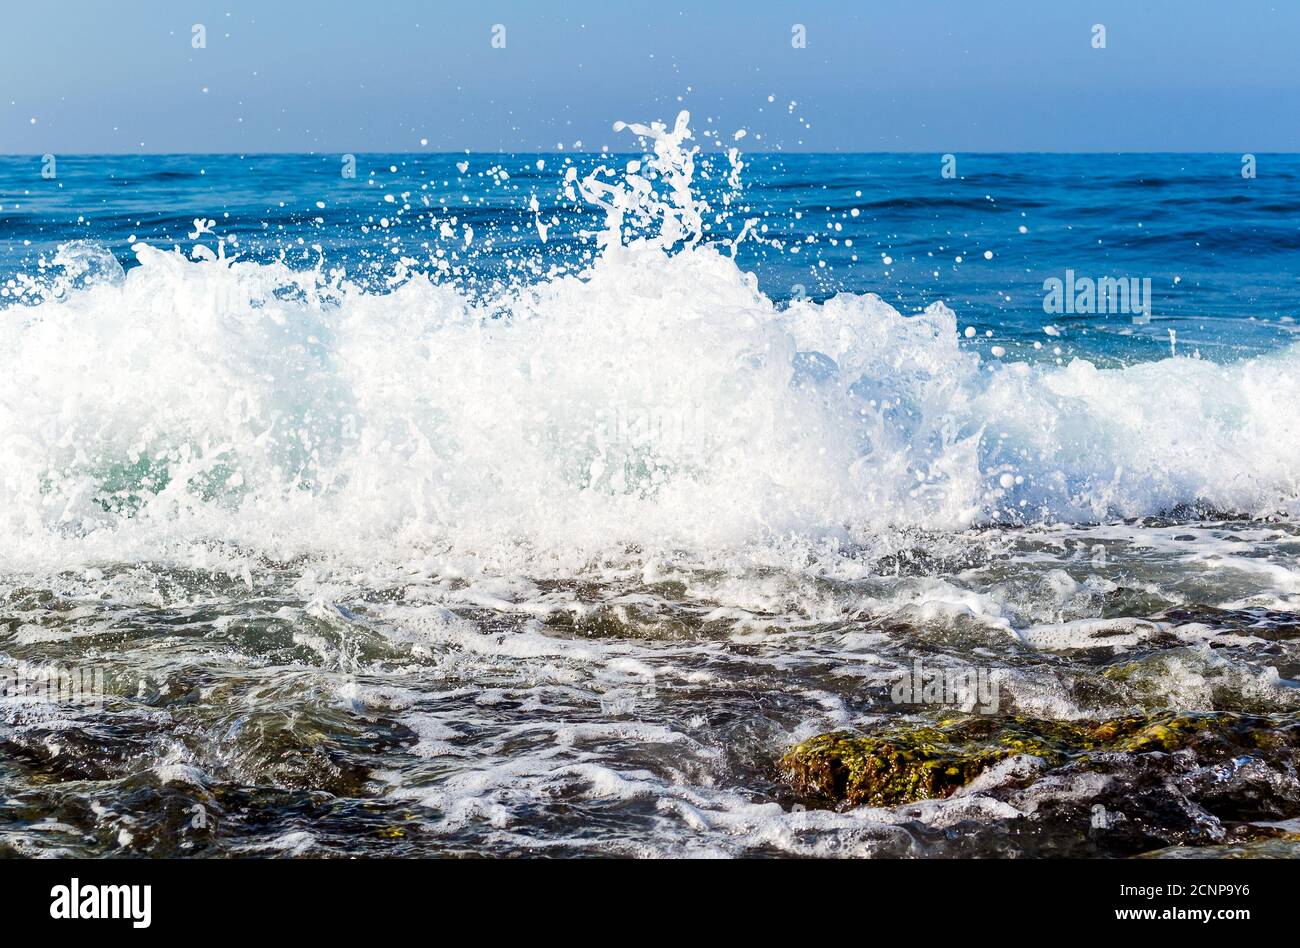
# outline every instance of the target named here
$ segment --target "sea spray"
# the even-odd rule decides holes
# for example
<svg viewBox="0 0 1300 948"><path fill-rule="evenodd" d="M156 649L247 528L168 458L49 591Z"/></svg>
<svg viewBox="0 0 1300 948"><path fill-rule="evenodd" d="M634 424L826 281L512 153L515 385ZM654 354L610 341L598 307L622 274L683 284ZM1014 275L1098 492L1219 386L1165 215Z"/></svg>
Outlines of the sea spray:
<svg viewBox="0 0 1300 948"><path fill-rule="evenodd" d="M0 327L0 352L13 369L0 384L0 493L8 559L154 556L193 543L226 542L285 555L329 551L401 558L411 548L445 547L490 557L558 559L569 567L622 550L692 551L692 555L798 539L850 548L899 529L958 530L974 525L1151 515L1190 503L1260 515L1288 508L1300 492L1300 442L1290 405L1300 399L1295 348L1227 365L1182 360L1103 370L1088 363L988 365L960 346L954 314L941 303L907 317L872 294L776 305L732 259L725 237L709 238L705 204L691 191L694 153L685 113L674 123L626 126L650 143L649 157L620 172L603 165L577 182L606 218L598 249L582 271L474 297L412 270L388 293L361 290L336 272L245 261L218 248L196 260L140 244L132 270L72 286L40 304L10 310Z"/></svg>

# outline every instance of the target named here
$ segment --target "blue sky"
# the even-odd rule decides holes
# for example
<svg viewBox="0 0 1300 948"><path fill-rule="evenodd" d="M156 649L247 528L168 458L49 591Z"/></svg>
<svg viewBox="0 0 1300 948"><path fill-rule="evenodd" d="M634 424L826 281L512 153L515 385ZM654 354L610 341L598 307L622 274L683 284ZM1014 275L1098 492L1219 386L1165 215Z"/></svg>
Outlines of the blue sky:
<svg viewBox="0 0 1300 948"><path fill-rule="evenodd" d="M321 0L310 3L181 0L6 4L0 23L0 153L530 150L617 145L611 122L671 118L683 105L721 131L748 128L747 149L875 151L1299 151L1300 3L1293 0L843 0L839 2L738 0L667 5L588 1L447 3L436 0ZM191 48L191 26L206 26L207 48ZM807 48L791 47L793 24L806 27ZM1094 23L1106 26L1106 49L1091 46ZM493 24L506 26L504 50L491 47Z"/></svg>

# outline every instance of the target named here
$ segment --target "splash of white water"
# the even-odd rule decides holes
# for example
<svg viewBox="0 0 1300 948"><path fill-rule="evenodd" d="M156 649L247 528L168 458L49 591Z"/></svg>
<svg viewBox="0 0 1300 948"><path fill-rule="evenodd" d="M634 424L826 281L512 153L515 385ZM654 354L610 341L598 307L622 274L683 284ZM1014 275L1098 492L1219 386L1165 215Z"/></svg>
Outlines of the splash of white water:
<svg viewBox="0 0 1300 948"><path fill-rule="evenodd" d="M652 143L652 157L618 174L603 166L578 183L583 196L606 212L600 250L588 271L475 301L417 274L389 293L362 292L337 276L204 255L199 261L138 244L136 269L74 284L36 306L9 308L0 320L0 519L5 561L58 563L172 555L217 541L278 555L318 552L399 560L418 548L452 550L532 569L544 561L567 569L635 550L642 557L686 551L704 559L738 548L808 541L842 547L902 527L958 530L980 522L1143 515L1195 501L1254 514L1295 507L1300 479L1300 348L1226 366L1184 359L1104 371L1080 360L1066 366L989 365L959 348L955 315L941 304L905 317L872 294L778 307L706 236L705 205L693 192L694 156L685 112L674 125L626 126Z"/></svg>

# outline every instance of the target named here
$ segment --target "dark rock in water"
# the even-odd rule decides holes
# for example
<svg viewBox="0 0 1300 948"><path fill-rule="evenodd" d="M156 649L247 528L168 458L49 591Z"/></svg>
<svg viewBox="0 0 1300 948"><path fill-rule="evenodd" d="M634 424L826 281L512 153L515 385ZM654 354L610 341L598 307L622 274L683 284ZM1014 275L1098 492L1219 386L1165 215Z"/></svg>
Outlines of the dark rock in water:
<svg viewBox="0 0 1300 948"><path fill-rule="evenodd" d="M799 744L783 757L779 767L796 792L813 800L848 806L888 806L947 797L998 762L1023 754L1040 759L1053 769L1069 764L1080 770L1108 755L1150 755L1186 750L1202 765L1254 755L1285 756L1293 767L1296 747L1300 747L1300 718L1296 715L1251 715L1232 713L1179 714L1167 713L1150 716L1134 715L1103 721L1058 722L1027 718L975 716L949 719L932 726L893 726L867 735L838 732L817 736Z"/></svg>

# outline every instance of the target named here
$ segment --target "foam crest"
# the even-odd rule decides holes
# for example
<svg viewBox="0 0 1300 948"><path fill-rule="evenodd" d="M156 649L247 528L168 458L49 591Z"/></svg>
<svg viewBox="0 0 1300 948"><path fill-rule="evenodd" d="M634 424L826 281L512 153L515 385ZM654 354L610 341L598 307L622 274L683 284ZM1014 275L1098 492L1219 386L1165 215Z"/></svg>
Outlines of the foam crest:
<svg viewBox="0 0 1300 948"><path fill-rule="evenodd" d="M979 523L1141 516L1192 503L1258 515L1294 507L1300 491L1300 347L1225 366L1185 357L1106 371L1079 360L1067 366L989 363L961 348L954 314L941 303L906 317L872 294L776 306L705 231L684 113L674 126L629 126L652 143L653 157L620 174L601 168L581 182L581 193L606 211L606 228L590 269L481 299L416 273L387 293L363 291L338 273L243 261L208 251L195 259L137 244L138 265L122 275L91 247L67 249L63 288L33 305L12 305L0 316L0 444L0 523L11 562L57 562L167 555L194 543L223 542L276 555L338 553L367 560L404 557L414 547L573 567L603 557L685 551L706 559L717 551L806 540L842 548L900 528L959 530Z"/></svg>

